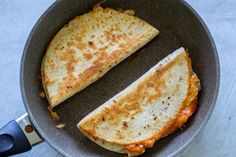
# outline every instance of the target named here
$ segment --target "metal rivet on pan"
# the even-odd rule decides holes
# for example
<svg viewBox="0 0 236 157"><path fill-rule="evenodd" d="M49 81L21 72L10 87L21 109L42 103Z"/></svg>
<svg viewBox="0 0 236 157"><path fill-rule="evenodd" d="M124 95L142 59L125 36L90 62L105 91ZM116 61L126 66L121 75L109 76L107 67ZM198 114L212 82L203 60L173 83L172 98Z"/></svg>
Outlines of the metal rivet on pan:
<svg viewBox="0 0 236 157"><path fill-rule="evenodd" d="M34 127L32 125L29 125L25 126L25 131L28 133L32 133L34 131Z"/></svg>

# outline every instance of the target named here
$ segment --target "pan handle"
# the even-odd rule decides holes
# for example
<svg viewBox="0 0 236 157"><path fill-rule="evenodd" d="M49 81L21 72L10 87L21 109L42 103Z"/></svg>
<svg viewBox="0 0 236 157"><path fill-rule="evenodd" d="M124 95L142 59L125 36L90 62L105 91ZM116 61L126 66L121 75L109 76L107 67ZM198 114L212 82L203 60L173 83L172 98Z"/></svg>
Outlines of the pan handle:
<svg viewBox="0 0 236 157"><path fill-rule="evenodd" d="M42 139L36 131L30 121L27 113L17 119L11 121L0 129L0 156L7 156L16 154L24 152L30 150L32 146L42 141Z"/></svg>

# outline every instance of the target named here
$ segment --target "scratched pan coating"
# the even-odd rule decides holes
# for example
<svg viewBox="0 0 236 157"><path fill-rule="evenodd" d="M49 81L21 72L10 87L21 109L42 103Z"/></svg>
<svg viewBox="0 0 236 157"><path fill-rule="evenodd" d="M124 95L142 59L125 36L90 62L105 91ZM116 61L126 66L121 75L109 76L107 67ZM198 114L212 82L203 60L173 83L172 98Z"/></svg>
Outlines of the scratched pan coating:
<svg viewBox="0 0 236 157"><path fill-rule="evenodd" d="M27 41L22 58L21 67L21 85L22 95L26 109L29 114L31 120L40 134L52 147L65 156L113 156L122 157L123 155L111 152L100 147L88 139L77 129L76 125L82 118L137 79L149 69L170 53L179 47L183 46L189 50L193 65L194 70L200 78L202 87L199 97L198 111L190 118L183 130L179 130L169 136L158 141L152 149L147 149L143 156L156 156L160 157L173 156L177 154L189 145L192 141L199 133L205 125L211 114L217 98L219 86L220 74L219 62L216 48L209 32L206 26L197 14L185 1L179 0L109 0L101 5L104 7L108 6L112 8L135 9L136 15L160 30L160 34L149 43L110 71L104 77L69 99L54 109L60 116L60 121L66 123L66 127L62 130L55 128L56 123L52 121L47 110L47 100L39 97L39 93L43 90L41 82L39 78L42 59L45 53L48 44L55 34L58 31L67 23L76 16L88 12L97 1L95 0L61 0L55 2L40 18L34 27Z"/></svg>

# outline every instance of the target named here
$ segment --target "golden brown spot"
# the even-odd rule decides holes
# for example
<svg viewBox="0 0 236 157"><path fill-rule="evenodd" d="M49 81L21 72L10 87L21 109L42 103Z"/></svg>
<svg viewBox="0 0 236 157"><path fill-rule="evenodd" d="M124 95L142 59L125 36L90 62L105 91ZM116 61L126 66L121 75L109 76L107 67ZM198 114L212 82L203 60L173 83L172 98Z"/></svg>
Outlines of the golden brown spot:
<svg viewBox="0 0 236 157"><path fill-rule="evenodd" d="M74 70L74 66L80 59L80 58L76 56L76 54L74 50L71 49L61 55L60 58L61 61L65 61L66 62L65 67L66 65L67 73L69 74L73 72Z"/></svg>
<svg viewBox="0 0 236 157"><path fill-rule="evenodd" d="M107 45L114 46L114 43L111 42Z"/></svg>
<svg viewBox="0 0 236 157"><path fill-rule="evenodd" d="M173 73L169 72L168 75L168 77L172 77L173 75Z"/></svg>
<svg viewBox="0 0 236 157"><path fill-rule="evenodd" d="M120 26L120 22L119 24L115 24L114 29L115 31L120 32L121 32Z"/></svg>
<svg viewBox="0 0 236 157"><path fill-rule="evenodd" d="M152 148L155 142L155 140L154 139L151 139L147 140L141 143L143 144L145 148Z"/></svg>
<svg viewBox="0 0 236 157"><path fill-rule="evenodd" d="M77 62L78 61L73 61L75 60L71 61L66 64L66 68L68 73L72 73L74 70L74 66Z"/></svg>
<svg viewBox="0 0 236 157"><path fill-rule="evenodd" d="M42 81L47 85L51 84L52 82L53 84L53 80L51 79L50 78L48 75L45 74L41 76Z"/></svg>
<svg viewBox="0 0 236 157"><path fill-rule="evenodd" d="M119 25L116 24L113 29L112 27L110 30L106 30L104 33L105 37L108 43L109 42L113 42L115 43L120 42L118 41L122 39L127 40L127 35L125 33L121 34L116 33L119 32L121 32Z"/></svg>
<svg viewBox="0 0 236 157"><path fill-rule="evenodd" d="M62 81L59 85L59 95L64 95L64 93L66 93L70 90L71 90L73 86L74 88L77 83L76 77L74 75L70 74L68 74L70 75L63 78L63 83Z"/></svg>
<svg viewBox="0 0 236 157"><path fill-rule="evenodd" d="M118 50L114 50L111 54L112 57L115 58L119 57L123 52L123 50L121 49L116 49Z"/></svg>
<svg viewBox="0 0 236 157"><path fill-rule="evenodd" d="M92 55L91 53L84 53L83 56L86 60L91 60L93 56Z"/></svg>
<svg viewBox="0 0 236 157"><path fill-rule="evenodd" d="M52 71L53 70L54 70L56 66L54 62L50 62L52 63L49 63L49 65Z"/></svg>
<svg viewBox="0 0 236 157"><path fill-rule="evenodd" d="M145 150L143 145L141 144L131 144L133 145L128 145L123 148L124 151L133 155L138 155L143 153L144 151Z"/></svg>
<svg viewBox="0 0 236 157"><path fill-rule="evenodd" d="M123 49L124 49L128 46L126 44L122 43L118 45L120 46L119 47Z"/></svg>
<svg viewBox="0 0 236 157"><path fill-rule="evenodd" d="M71 49L67 51L60 56L60 60L63 61L70 61L76 54L74 50Z"/></svg>
<svg viewBox="0 0 236 157"><path fill-rule="evenodd" d="M69 41L68 43L67 41L67 45L69 48L75 45L76 44L72 41Z"/></svg>
<svg viewBox="0 0 236 157"><path fill-rule="evenodd" d="M130 36L134 35L133 34L132 31L129 31L128 34Z"/></svg>
<svg viewBox="0 0 236 157"><path fill-rule="evenodd" d="M140 100L134 99L134 97L130 97L130 99L128 101L130 102L124 103L124 108L127 110L141 112L142 110L140 105L138 101Z"/></svg>
<svg viewBox="0 0 236 157"><path fill-rule="evenodd" d="M86 48L86 44L83 42L81 37L75 37L76 45L77 48L81 50L84 50Z"/></svg>
<svg viewBox="0 0 236 157"><path fill-rule="evenodd" d="M92 128L88 129L91 130L87 132L86 130L88 130L83 128L84 127L79 127L81 131L87 134L87 135L91 137L96 141L96 140L100 138L95 135L96 131L94 128L90 129ZM85 125L88 127L89 127L89 125ZM105 140L104 139L104 141L105 141Z"/></svg>

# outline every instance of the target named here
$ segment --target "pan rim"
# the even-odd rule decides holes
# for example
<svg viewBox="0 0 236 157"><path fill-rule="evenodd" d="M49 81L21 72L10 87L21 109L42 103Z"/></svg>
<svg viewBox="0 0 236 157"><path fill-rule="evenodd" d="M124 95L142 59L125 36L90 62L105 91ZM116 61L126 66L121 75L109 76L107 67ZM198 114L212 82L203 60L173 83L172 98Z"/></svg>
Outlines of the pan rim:
<svg viewBox="0 0 236 157"><path fill-rule="evenodd" d="M211 115L216 104L219 92L220 82L220 63L218 54L216 46L213 38L207 26L204 22L202 18L200 16L186 1L182 0L180 0L181 3L190 11L191 11L200 23L205 31L210 41L213 50L214 56L214 60L216 63L216 85L211 102L209 103L211 104L207 114L204 119L200 126L195 132L181 147L171 154L168 156L171 157L175 156L184 150L189 146L190 146L193 141L201 132L206 125ZM59 153L65 156L70 156L67 152L57 147L57 145L53 143L49 137L42 131L34 117L29 107L27 99L25 94L24 73L24 65L28 47L34 33L38 27L38 26L47 14L57 5L62 1L55 1L40 17L33 27L28 37L24 47L23 52L21 59L20 70L20 84L21 94L25 108L29 116L31 121L38 132L49 145L53 148Z"/></svg>

